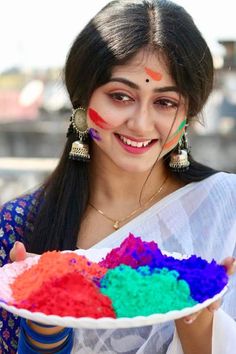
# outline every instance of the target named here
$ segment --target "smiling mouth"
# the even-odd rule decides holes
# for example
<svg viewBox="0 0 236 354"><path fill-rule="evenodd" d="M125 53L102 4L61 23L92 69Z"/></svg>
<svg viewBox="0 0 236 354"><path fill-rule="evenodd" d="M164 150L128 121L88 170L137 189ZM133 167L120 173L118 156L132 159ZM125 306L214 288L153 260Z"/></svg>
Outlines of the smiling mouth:
<svg viewBox="0 0 236 354"><path fill-rule="evenodd" d="M142 148L146 148L150 146L158 140L159 139L151 139L140 141L138 141L132 140L122 135L115 133L115 136L124 144L131 147L139 149Z"/></svg>
<svg viewBox="0 0 236 354"><path fill-rule="evenodd" d="M144 154L151 149L153 145L157 143L159 139L148 139L146 140L145 138L142 140L114 133L115 137L120 145L126 153L133 155L139 156L143 154Z"/></svg>

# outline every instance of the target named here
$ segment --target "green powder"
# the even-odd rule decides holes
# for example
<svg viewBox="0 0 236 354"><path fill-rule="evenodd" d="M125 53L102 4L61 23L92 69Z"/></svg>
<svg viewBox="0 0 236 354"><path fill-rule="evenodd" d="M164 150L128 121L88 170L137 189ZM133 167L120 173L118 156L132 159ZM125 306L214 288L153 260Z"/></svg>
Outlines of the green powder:
<svg viewBox="0 0 236 354"><path fill-rule="evenodd" d="M183 280L178 280L179 273L175 271L170 271L166 268L159 269L157 268L150 270L149 266L145 266L134 269L126 265L121 265L113 269L108 270L101 282L101 292L112 300L112 304L118 318L123 317L148 316L149 315L159 313L165 313L172 310L179 310L186 307L191 307L197 303L191 298L189 285Z"/></svg>

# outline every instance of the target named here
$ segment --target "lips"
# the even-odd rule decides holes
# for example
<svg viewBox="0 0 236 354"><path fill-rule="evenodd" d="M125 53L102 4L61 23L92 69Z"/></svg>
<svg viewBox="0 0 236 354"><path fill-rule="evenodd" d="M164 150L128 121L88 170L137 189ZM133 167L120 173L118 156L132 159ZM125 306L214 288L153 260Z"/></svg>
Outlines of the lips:
<svg viewBox="0 0 236 354"><path fill-rule="evenodd" d="M128 152L135 154L140 154L145 152L149 150L158 140L159 139L152 139L142 138L144 139L129 137L124 135L116 134L115 135L115 136L117 140L124 149L125 150Z"/></svg>
<svg viewBox="0 0 236 354"><path fill-rule="evenodd" d="M120 140L125 144L131 146L138 148L142 147L146 147L147 146L151 143L152 139L141 141L134 140L130 138L124 137L126 136L119 135Z"/></svg>

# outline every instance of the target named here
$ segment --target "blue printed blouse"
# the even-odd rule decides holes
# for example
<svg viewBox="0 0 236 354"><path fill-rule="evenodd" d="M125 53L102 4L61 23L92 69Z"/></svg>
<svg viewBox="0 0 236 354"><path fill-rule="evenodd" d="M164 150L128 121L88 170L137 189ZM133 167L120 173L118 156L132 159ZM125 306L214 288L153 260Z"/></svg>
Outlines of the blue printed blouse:
<svg viewBox="0 0 236 354"><path fill-rule="evenodd" d="M10 262L9 253L16 241L23 241L24 235L27 231L32 231L33 227L33 221L37 212L39 190L31 194L28 194L6 203L0 209L0 267ZM6 353L15 354L17 351L17 347L19 332L19 318L8 312L0 307L0 354L8 354Z"/></svg>

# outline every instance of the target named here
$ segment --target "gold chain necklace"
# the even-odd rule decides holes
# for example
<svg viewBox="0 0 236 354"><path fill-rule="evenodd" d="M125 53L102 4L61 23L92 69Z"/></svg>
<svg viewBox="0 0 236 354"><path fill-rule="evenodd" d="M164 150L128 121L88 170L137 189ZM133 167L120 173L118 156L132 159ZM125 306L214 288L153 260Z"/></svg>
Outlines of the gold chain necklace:
<svg viewBox="0 0 236 354"><path fill-rule="evenodd" d="M115 230L119 229L121 223L127 220L137 213L139 211L146 207L162 190L166 182L168 177L166 177L164 181L156 192L152 195L150 199L146 201L143 205L138 208L134 210L127 216L121 219L117 220L114 219L108 216L101 210L95 207L93 204L89 203L90 206L94 209L100 214L113 223L113 227Z"/></svg>

